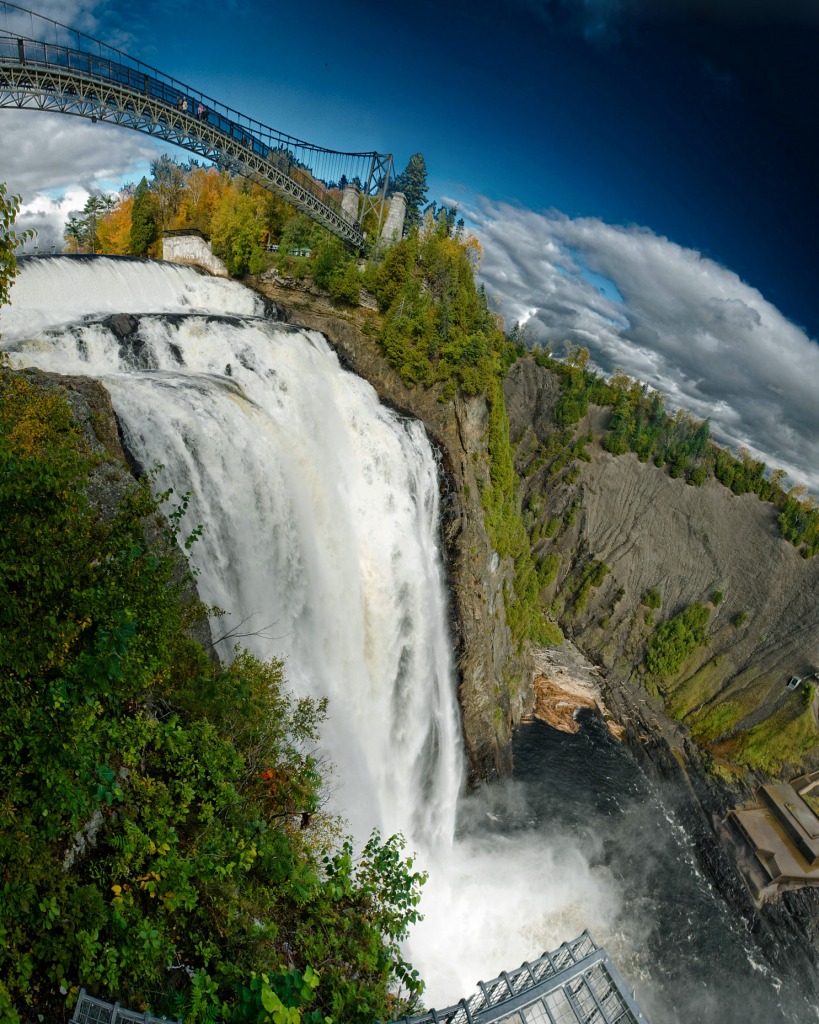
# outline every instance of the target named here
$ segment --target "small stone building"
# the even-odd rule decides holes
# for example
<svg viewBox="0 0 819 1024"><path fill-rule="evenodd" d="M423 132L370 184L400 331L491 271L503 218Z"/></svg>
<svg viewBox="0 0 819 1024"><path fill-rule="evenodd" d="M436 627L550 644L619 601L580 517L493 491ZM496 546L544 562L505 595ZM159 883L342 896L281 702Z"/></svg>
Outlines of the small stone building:
<svg viewBox="0 0 819 1024"><path fill-rule="evenodd" d="M724 822L725 834L737 858L738 865L758 906L785 891L808 885L819 886L819 816L807 797L819 784L819 771L785 784L766 784L757 789L755 802L729 812Z"/></svg>

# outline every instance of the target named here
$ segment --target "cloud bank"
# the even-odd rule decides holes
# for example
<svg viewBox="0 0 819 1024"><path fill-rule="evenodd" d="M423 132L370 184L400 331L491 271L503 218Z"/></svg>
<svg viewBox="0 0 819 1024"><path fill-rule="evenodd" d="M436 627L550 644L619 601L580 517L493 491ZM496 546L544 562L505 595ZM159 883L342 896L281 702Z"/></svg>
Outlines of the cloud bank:
<svg viewBox="0 0 819 1024"><path fill-rule="evenodd" d="M17 223L19 229L37 229L39 250L63 249L63 228L70 214L79 212L91 192L108 191L129 180L137 180L147 170L146 165L169 147L161 147L149 137L114 126L58 114L9 109L0 110L0 137L3 141L0 153L0 181L6 181L10 193L21 195L23 201Z"/></svg>
<svg viewBox="0 0 819 1024"><path fill-rule="evenodd" d="M591 217L573 220L559 213L543 214L487 201L467 212L478 231L485 253L480 274L490 296L496 297L508 323L526 323L531 336L561 351L565 341L588 347L593 365L607 376L618 368L665 394L670 408L683 407L699 418L709 418L715 438L733 448L745 444L770 467L782 467L791 479L819 490L819 345L734 273L693 250L686 249L643 228L611 226Z"/></svg>

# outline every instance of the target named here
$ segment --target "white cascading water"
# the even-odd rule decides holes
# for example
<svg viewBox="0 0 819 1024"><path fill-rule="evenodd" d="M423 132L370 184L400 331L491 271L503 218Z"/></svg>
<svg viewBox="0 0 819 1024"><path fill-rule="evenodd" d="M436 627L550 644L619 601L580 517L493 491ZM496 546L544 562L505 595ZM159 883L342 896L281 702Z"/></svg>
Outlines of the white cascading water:
<svg viewBox="0 0 819 1024"><path fill-rule="evenodd" d="M447 596L438 542L438 472L423 426L387 411L369 385L343 370L323 337L266 319L263 301L241 285L202 276L190 268L125 259L60 257L23 260L10 307L0 312L0 333L14 365L96 377L108 388L129 448L146 469L162 463L156 487L192 493L186 528L206 527L192 554L203 600L230 613L212 624L215 635L232 630L260 657L283 656L289 683L296 692L331 698L322 741L336 770L334 802L360 841L377 825L387 835L401 831L430 875L422 904L426 918L411 935L409 956L427 982L427 1004L445 1006L471 991L478 977L490 977L591 927L611 944L608 928L617 911L613 885L571 843L544 845L536 835L483 839L477 831L455 841L463 757L447 616ZM102 320L122 312L138 317L138 332L124 341ZM228 657L234 640L227 640L219 652Z"/></svg>

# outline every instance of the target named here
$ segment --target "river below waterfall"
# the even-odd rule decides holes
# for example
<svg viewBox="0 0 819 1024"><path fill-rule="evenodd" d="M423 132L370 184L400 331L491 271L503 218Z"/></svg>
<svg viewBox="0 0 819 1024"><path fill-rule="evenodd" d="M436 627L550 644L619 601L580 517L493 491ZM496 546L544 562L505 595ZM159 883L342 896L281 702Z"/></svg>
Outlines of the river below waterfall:
<svg viewBox="0 0 819 1024"><path fill-rule="evenodd" d="M381 406L374 389L343 369L324 338L272 321L258 296L236 284L203 277L189 268L125 259L23 259L9 310L0 313L0 330L14 365L96 377L109 389L128 449L145 469L156 465L156 488L192 493L187 523L205 530L192 552L202 599L230 613L212 624L215 633L234 631L219 649L228 658L236 637L262 657L282 657L293 689L331 699L324 751L337 768L332 800L361 842L372 827L402 832L430 875L423 901L424 918L411 935L409 954L427 982L428 1005L446 1006L472 991L478 978L492 977L588 929L609 951L654 1024L800 1022L819 1019L819 1014L761 963L745 933L697 871L692 849L659 790L646 779L628 754L592 721L572 737L535 722L519 729L515 743L516 777L463 796L463 759L438 523L438 466L423 427Z"/></svg>
<svg viewBox="0 0 819 1024"><path fill-rule="evenodd" d="M628 981L636 987L639 1003L654 1024L765 1024L782 1021L804 1024L819 1019L819 1009L768 966L743 925L722 901L697 866L695 850L672 811L677 793L649 778L594 714L580 711L581 730L575 734L562 733L537 720L518 728L514 739L514 779L464 801L476 803L468 827L499 834L535 833L552 843L556 834L566 836L583 850L591 871L608 873L621 901L618 911L597 934Z"/></svg>

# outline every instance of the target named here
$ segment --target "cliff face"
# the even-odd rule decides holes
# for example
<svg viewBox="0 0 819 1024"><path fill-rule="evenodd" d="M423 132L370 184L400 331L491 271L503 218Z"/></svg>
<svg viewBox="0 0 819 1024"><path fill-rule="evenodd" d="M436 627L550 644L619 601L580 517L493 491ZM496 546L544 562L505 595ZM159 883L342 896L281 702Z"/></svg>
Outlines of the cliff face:
<svg viewBox="0 0 819 1024"><path fill-rule="evenodd" d="M530 359L512 367L504 387L513 441L518 444L518 468L524 483L524 501L542 521L560 521L556 534L537 541L537 554L556 552L560 557L559 575L545 597L574 641L605 668L609 686L621 687L641 681L658 690L672 715L684 722L715 756L742 756L775 773L817 763L819 751L810 748L809 733L816 720L808 683L788 691L788 679L808 676L819 667L819 558L806 560L779 534L775 508L751 495L736 496L713 479L697 489L630 454L614 457L593 442L587 446L590 462L578 461L570 472L549 477L547 465L530 471L537 448L556 430L550 413L560 388L553 375ZM708 644L693 651L675 675L658 680L643 678L640 670L647 639L658 624L696 602L709 609ZM584 569L601 562L609 572L579 600ZM598 436L606 413L593 409L576 430ZM650 590L656 592L649 605L642 602ZM767 741L769 752L756 748Z"/></svg>
<svg viewBox="0 0 819 1024"><path fill-rule="evenodd" d="M806 560L779 534L775 509L752 495L736 496L713 480L696 489L630 454L614 458L595 441L587 445L590 462L576 461L554 477L537 454L556 431L552 410L560 395L560 382L547 370L526 358L513 366L503 387L530 525L551 522L558 530L535 540L534 553L540 558L559 556L558 576L541 597L579 648L604 670L607 700L615 720L644 715L639 731L668 736L672 747L682 751L691 733L728 772L737 758L773 774L790 775L819 763L819 751L810 740L817 727L810 683L790 691L785 684L793 677L806 678L819 667L819 559ZM502 588L512 580L512 566L497 557L486 534L477 478L486 462L487 406L481 398L439 402L437 391L406 387L378 351L364 309L343 315L324 297L284 286L275 280L254 279L252 285L279 305L289 323L325 333L347 366L370 382L386 403L423 421L442 454L448 485L443 533L449 562L464 732L474 778L508 770L511 729L534 708L533 661L513 648L505 618ZM697 648L670 678L647 678L643 665L647 640L658 625L696 602L708 609L708 644ZM593 408L575 430L599 438L608 414ZM651 608L642 602L650 591L660 603ZM595 566L601 566L601 579L592 576Z"/></svg>
<svg viewBox="0 0 819 1024"><path fill-rule="evenodd" d="M324 297L286 288L270 279L254 278L251 285L278 305L286 322L323 333L337 350L343 364L373 385L383 401L395 409L421 419L441 455L446 478L443 535L450 579L452 626L455 639L463 729L472 780L510 771L511 730L533 706L531 671L523 655L512 647L503 599L504 584L510 585L513 573L511 559L500 560L491 545L485 529L477 473L486 465L488 408L484 398L460 398L442 403L437 389L407 388L379 352L367 327L366 313L359 310L344 319Z"/></svg>
<svg viewBox="0 0 819 1024"><path fill-rule="evenodd" d="M613 457L594 440L586 446L590 461L579 460L550 475L548 460L538 458L556 431L553 409L560 396L559 380L529 358L514 365L503 385L525 505L535 539L542 524L534 549L540 557L560 556L557 578L543 597L572 641L550 652L549 678L583 675L575 645L602 668L598 682L607 708L635 756L660 783L664 796L696 848L699 865L785 980L815 994L817 990L819 891L793 891L760 908L755 906L733 860L717 836L722 818L751 795L755 777L734 772L736 763L754 764L761 772L789 777L819 761L817 724L808 684L789 691L787 681L819 668L819 559L805 560L779 533L775 509L752 495L737 497L714 480L697 489L630 454ZM647 640L658 624L697 602L708 609L708 644L694 650L670 678L653 679L642 668ZM573 433L599 438L609 414L593 407ZM583 594L583 579L598 581ZM593 574L589 570L601 565L609 571Z"/></svg>

